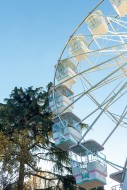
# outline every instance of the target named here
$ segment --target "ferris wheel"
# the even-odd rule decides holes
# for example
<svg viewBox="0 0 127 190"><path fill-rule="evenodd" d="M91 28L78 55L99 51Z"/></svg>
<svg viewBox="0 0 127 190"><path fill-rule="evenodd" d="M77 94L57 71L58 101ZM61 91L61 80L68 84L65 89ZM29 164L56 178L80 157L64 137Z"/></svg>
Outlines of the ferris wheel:
<svg viewBox="0 0 127 190"><path fill-rule="evenodd" d="M100 8L106 1L102 0L90 12L81 22L70 37L65 46L61 54L58 62L55 66L54 83L49 95L49 105L53 115L53 121L54 123L52 127L54 141L56 146L65 151L69 151L72 159L72 172L78 186L88 189L106 185L107 169L107 163L118 169L118 171L110 175L112 179L122 184L121 189L123 190L127 189L127 174L126 169L127 161L125 162L125 166L120 168L120 166L107 160L103 152L105 145L110 139L116 130L121 127L126 128L127 126L127 31L127 0L109 0L112 7L113 14L104 15ZM111 189L116 190L116 186Z"/></svg>

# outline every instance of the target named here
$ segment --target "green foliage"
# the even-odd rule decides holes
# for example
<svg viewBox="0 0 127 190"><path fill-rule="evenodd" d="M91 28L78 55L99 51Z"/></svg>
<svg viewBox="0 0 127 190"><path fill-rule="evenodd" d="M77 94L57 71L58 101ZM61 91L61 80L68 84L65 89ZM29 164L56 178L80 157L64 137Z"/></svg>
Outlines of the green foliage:
<svg viewBox="0 0 127 190"><path fill-rule="evenodd" d="M32 128L36 135L36 129L38 124L48 124L49 121L51 121L51 119L47 121L48 116L50 116L48 112L49 111L48 104L48 92L45 91L41 88L36 88L34 91L32 87L27 88L29 89L23 90L22 88L18 89L19 88L15 87L11 94L9 99L5 99L6 105L1 109L0 116L1 119L0 124L0 129L4 132L12 133L15 128L21 130L21 129ZM39 101L43 101L43 105L41 106L37 105L39 104ZM51 126L50 128L46 128L47 130L51 130ZM42 114L43 112L43 116L42 118ZM46 126L49 127L49 125Z"/></svg>
<svg viewBox="0 0 127 190"><path fill-rule="evenodd" d="M36 88L35 90L31 87L25 89L15 87L10 96L11 97L5 100L5 104L0 106L0 130L1 134L0 138L1 144L1 165L3 173L2 175L5 176L6 187L5 189L9 187L11 182L17 184L17 190L23 190L23 186L25 177L32 175L37 175L37 172L46 172L42 168L38 167L38 163L42 160L44 162L52 162L52 171L46 171L47 175L43 177L39 176L44 180L50 181L49 175L58 182L56 189L61 188L62 184L66 183L66 188L71 185L67 180L68 179L64 180L63 172L71 172L70 168L70 164L67 151L66 153L56 147L52 141L51 134L52 118L52 114L49 109L48 102L48 92L52 84L50 83L47 87L47 92L42 88ZM7 178L11 177L11 181ZM73 187L72 180L71 182ZM74 187L75 190L75 184Z"/></svg>
<svg viewBox="0 0 127 190"><path fill-rule="evenodd" d="M9 190L13 189L17 190L27 190L31 188L24 187L24 178L31 176L36 176L40 178L45 181L49 181L49 187L46 187L45 190L82 190L82 188L77 188L74 177L71 174L70 162L68 152L65 152L57 148L52 141L51 133L52 119L52 114L49 109L48 102L48 96L49 90L53 83L49 83L46 91L42 88L38 88L34 89L30 87L24 90L25 89L15 87L10 96L11 97L5 100L5 104L0 106L0 145L1 151L0 156L0 160L3 182L2 180L4 190ZM43 170L43 168L37 166L40 161L43 161L43 163L50 162L52 168L48 171ZM82 124L83 129L87 125ZM38 174L40 172L44 174L43 176ZM51 185L53 180L55 181L54 185ZM102 190L101 188L97 190Z"/></svg>

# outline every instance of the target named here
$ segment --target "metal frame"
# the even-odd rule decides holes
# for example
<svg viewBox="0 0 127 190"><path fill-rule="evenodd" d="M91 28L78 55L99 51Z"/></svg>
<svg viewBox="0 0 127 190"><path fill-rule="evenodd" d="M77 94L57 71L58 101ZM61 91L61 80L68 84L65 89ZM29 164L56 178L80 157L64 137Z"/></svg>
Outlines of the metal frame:
<svg viewBox="0 0 127 190"><path fill-rule="evenodd" d="M56 85L56 75L58 66L62 60L74 58L76 56L71 56L63 58L63 56L69 42L72 38L77 32L84 23L84 22L89 16L92 13L105 1L102 0L95 6L89 14L85 17L74 31L70 37L62 51L57 64L54 77L53 88L53 97L57 112L57 116L61 122L64 127L61 117L66 109L78 101L85 96L89 97L93 101L97 108L83 118L78 124L84 121L95 113L100 110L100 112L92 122L87 131L83 135L81 139L76 144L87 150L81 143L84 138L94 126L95 124L102 115L102 114L106 114L115 124L114 129L109 133L107 137L102 144L103 146L107 142L118 127L118 126L122 126L126 127L127 104L123 107L123 111L121 115L116 113L111 112L109 108L113 105L123 97L127 96L127 56L127 34L124 30L127 29L127 22L118 18L118 14L114 17L104 17L106 18L109 29L108 33L105 35L97 35L99 34L94 35L90 34L84 35L85 37L89 37L91 40L88 47L90 48L94 46L97 48L86 53L90 56L97 56L97 60L101 57L108 54L109 56L107 60L101 61L101 63L94 64L93 60L90 60L89 57L85 60L85 63L90 66L83 70L79 70L80 63L77 63L77 67L78 73L74 76ZM76 99L60 113L58 112L57 105L57 101L55 98L55 90L65 82L77 76L79 76L83 87L83 91L78 93L73 96ZM95 91L100 90L106 85L113 83L113 82L117 82L117 83L107 96L101 103L98 100L93 94ZM86 76L94 72L102 72L107 69L111 69L109 74L93 85ZM124 168L118 165L106 160L107 163L116 168ZM120 26L123 28L123 32L117 30ZM110 45L108 46L104 44L108 42ZM114 55L111 58L110 55ZM102 40L103 44L100 43ZM73 147L70 147L70 151L71 149ZM112 44L115 43L115 45Z"/></svg>

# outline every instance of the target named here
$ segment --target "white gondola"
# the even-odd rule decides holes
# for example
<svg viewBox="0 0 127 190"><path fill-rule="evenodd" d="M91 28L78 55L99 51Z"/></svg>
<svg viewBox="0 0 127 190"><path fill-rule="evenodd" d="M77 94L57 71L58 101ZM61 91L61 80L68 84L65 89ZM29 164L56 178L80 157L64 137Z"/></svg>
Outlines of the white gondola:
<svg viewBox="0 0 127 190"><path fill-rule="evenodd" d="M122 189L121 185L114 185L116 186L112 186L111 189L112 190L122 190Z"/></svg>
<svg viewBox="0 0 127 190"><path fill-rule="evenodd" d="M101 11L99 10L89 16L86 20L86 25L87 23L88 27L92 34L96 34L103 35L107 33L108 31L108 26L105 20Z"/></svg>
<svg viewBox="0 0 127 190"><path fill-rule="evenodd" d="M77 77L73 77L76 75L76 65L69 59L67 59L63 61L59 61L61 62L57 65L57 69L56 76L57 80L59 83L64 82L62 83L68 87L72 87L71 86L76 83L77 79ZM63 81L68 80L65 82ZM71 78L72 77L74 78Z"/></svg>
<svg viewBox="0 0 127 190"><path fill-rule="evenodd" d="M111 174L110 173L110 178L118 182L119 183L123 183L122 176L123 178L123 170L121 170L116 172L115 172Z"/></svg>
<svg viewBox="0 0 127 190"><path fill-rule="evenodd" d="M87 52L89 52L88 48L88 44L86 40L83 35L78 35L73 37L72 37L68 44L69 50L70 55L78 62L79 62L87 58L88 56Z"/></svg>
<svg viewBox="0 0 127 190"><path fill-rule="evenodd" d="M111 3L114 8L119 16L124 17L127 13L127 0L110 0Z"/></svg>
<svg viewBox="0 0 127 190"><path fill-rule="evenodd" d="M77 160L72 160L72 172L74 177L75 177L77 185L86 189L97 188L95 187L103 186L106 184L107 168L105 161L105 156L101 153L99 152L103 150L103 147L95 141L93 140L88 140L90 141L86 141L80 145L77 145L71 148L72 152L79 156L81 159L81 161ZM92 152L93 153L89 153L88 150ZM98 155L101 154L101 157ZM103 159L102 160L102 155L103 155Z"/></svg>
<svg viewBox="0 0 127 190"><path fill-rule="evenodd" d="M71 112L66 112L68 113L64 113L61 117L61 122L60 119L57 117L58 118L54 119L54 123L52 127L53 137L56 146L65 151L68 151L70 146L78 144L77 143L77 139L78 141L81 137L81 127L79 123L80 123L80 119L75 115Z"/></svg>
<svg viewBox="0 0 127 190"><path fill-rule="evenodd" d="M123 171L120 171L110 174L110 178L114 180L120 184L118 185L116 185L111 188L111 190L123 190L122 186L121 186L123 183L123 174L124 176ZM127 187L126 188L127 190Z"/></svg>
<svg viewBox="0 0 127 190"><path fill-rule="evenodd" d="M125 172L122 170L119 171L114 173L110 174L110 178L114 180L119 183L120 183L120 187L122 184L122 190L127 190L127 170L126 168Z"/></svg>
<svg viewBox="0 0 127 190"><path fill-rule="evenodd" d="M58 113L60 113L64 111L65 112L71 112L73 108L73 105L69 105L71 104L73 100L72 101L71 97L73 94L73 92L68 88L64 85L59 86L55 91L54 96L53 98L53 92L54 91L50 90L49 95L49 105L50 109L52 112L52 113L56 115ZM65 111L63 110L66 109Z"/></svg>
<svg viewBox="0 0 127 190"><path fill-rule="evenodd" d="M110 178L111 178L119 183L120 183L120 185L122 188L122 190L127 190L127 157L124 165L123 170L118 171L114 173L110 174Z"/></svg>

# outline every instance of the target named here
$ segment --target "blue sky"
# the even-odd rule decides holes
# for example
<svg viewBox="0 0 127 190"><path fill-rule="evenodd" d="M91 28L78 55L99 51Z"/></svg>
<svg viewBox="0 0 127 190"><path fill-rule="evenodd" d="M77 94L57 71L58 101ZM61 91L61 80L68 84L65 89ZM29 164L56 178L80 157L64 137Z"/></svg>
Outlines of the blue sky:
<svg viewBox="0 0 127 190"><path fill-rule="evenodd" d="M100 0L88 0L90 1L82 0L24 0L0 0L0 72L0 87L1 91L0 96L0 102L3 102L3 99L8 97L11 92L15 86L20 87L26 88L30 86L38 87L41 86L45 87L49 83L47 82L53 81L54 67L59 57L63 47L69 37L73 31L79 23L93 7ZM110 6L106 0L105 5ZM105 12L108 9L104 9Z"/></svg>
<svg viewBox="0 0 127 190"><path fill-rule="evenodd" d="M76 10L74 9L79 9L78 13L83 2L82 0L80 7L77 2L78 7L67 1L51 0L21 0L23 1L11 0L13 1L7 0L4 1L0 0L0 55L1 74L0 75L0 86L1 90L0 101L1 101L10 94L11 90L16 86L21 87L35 86L34 87L47 85L47 83L53 80L54 66L58 59L60 53L67 39L70 34L69 32L74 28L82 16L78 16L73 14Z"/></svg>

